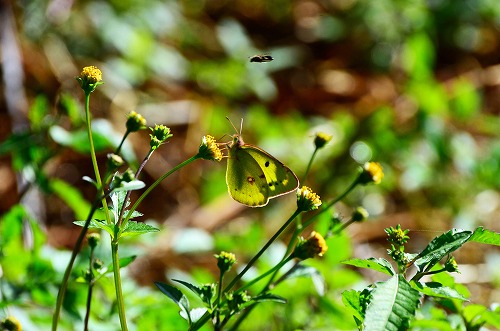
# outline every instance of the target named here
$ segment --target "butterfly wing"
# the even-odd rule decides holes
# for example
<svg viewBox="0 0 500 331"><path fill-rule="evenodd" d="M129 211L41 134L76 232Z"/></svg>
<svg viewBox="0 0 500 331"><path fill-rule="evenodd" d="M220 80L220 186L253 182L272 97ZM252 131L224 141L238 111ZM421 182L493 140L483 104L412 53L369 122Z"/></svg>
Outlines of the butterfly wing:
<svg viewBox="0 0 500 331"><path fill-rule="evenodd" d="M269 198L269 190L266 177L258 162L254 158L247 150L236 144L229 149L229 155L227 164L226 181L229 193L232 198L237 201L248 206L255 207L265 206L268 202Z"/></svg>
<svg viewBox="0 0 500 331"><path fill-rule="evenodd" d="M271 155L256 146L245 144L240 147L240 149L250 155L253 160L258 163L260 169L264 176L264 178L259 177L259 179L265 179L268 191L268 197L273 198L290 192L298 188L299 184L297 176L285 165Z"/></svg>

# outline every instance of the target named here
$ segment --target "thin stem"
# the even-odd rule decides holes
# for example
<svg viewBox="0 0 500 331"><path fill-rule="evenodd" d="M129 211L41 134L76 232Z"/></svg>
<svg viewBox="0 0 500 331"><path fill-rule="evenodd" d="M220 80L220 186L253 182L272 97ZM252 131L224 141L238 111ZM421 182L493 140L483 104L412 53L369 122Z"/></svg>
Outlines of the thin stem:
<svg viewBox="0 0 500 331"><path fill-rule="evenodd" d="M314 159L318 151L318 147L317 149L316 147L310 159L305 172L302 180L304 183L306 179L312 165Z"/></svg>
<svg viewBox="0 0 500 331"><path fill-rule="evenodd" d="M87 300L86 309L86 313L84 321L84 331L88 331L88 326L91 308L91 304L93 288L94 283L93 280L93 272L92 267L94 256L94 247L91 247L91 250L89 260L89 276L88 283L89 281L88 288Z"/></svg>
<svg viewBox="0 0 500 331"><path fill-rule="evenodd" d="M286 257L288 258L283 259L275 266L263 274L258 277L254 279L250 282L246 284L236 291L236 293L241 292L245 290L269 275L270 274L278 271L287 263L294 258L291 256Z"/></svg>
<svg viewBox="0 0 500 331"><path fill-rule="evenodd" d="M230 290L244 275L253 265L257 260L281 234L301 212L298 208L287 221L283 225L273 236L261 249L250 261L245 267L232 281L224 290L225 293Z"/></svg>
<svg viewBox="0 0 500 331"><path fill-rule="evenodd" d="M61 308L64 297L68 284L72 268L82 243L84 239L90 223L94 214L98 207L100 198L98 198L93 202L91 209L80 234L76 242L69 262L64 274L57 298L55 310L53 317L52 326L53 331L57 330L57 327Z"/></svg>
<svg viewBox="0 0 500 331"><path fill-rule="evenodd" d="M117 303L117 307L120 320L121 330L126 331L128 330L126 320L123 295L122 291L120 270L118 250L118 239L119 239L116 235L112 240L111 246L112 252L113 273L114 277L115 284L115 288Z"/></svg>
<svg viewBox="0 0 500 331"><path fill-rule="evenodd" d="M131 193L130 189L126 194L124 201L123 199L123 204L121 208L119 216L117 226L120 228L122 224L123 216L125 209L127 205L127 202L131 194ZM138 178L146 163L147 163L151 156L154 150L150 148L150 150L139 167L135 175L135 178Z"/></svg>
<svg viewBox="0 0 500 331"><path fill-rule="evenodd" d="M114 154L119 154L121 150L123 144L127 137L131 132L128 130L127 130L122 139Z"/></svg>
<svg viewBox="0 0 500 331"><path fill-rule="evenodd" d="M216 313L215 328L217 328L220 324L220 308L219 306L220 300L222 293L222 289L224 272L220 272L219 280L218 293L215 304L216 308L217 306Z"/></svg>

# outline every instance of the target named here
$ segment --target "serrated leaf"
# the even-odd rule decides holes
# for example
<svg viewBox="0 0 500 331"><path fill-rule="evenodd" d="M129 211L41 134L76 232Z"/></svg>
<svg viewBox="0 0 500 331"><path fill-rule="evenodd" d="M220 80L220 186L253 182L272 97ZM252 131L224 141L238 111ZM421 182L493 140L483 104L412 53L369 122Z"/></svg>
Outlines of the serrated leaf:
<svg viewBox="0 0 500 331"><path fill-rule="evenodd" d="M474 232L470 239L470 241L486 244L500 246L500 233L485 229L482 227L478 227Z"/></svg>
<svg viewBox="0 0 500 331"><path fill-rule="evenodd" d="M281 303L285 304L287 301L286 299L280 296L269 293L264 293L264 294L253 297L252 300L254 302L265 302L269 301Z"/></svg>
<svg viewBox="0 0 500 331"><path fill-rule="evenodd" d="M370 258L368 259L350 259L342 262L342 263L362 268L366 268L381 272L393 276L395 272L390 262L382 258Z"/></svg>
<svg viewBox="0 0 500 331"><path fill-rule="evenodd" d="M342 301L344 305L358 321L363 321L363 309L361 305L359 295L360 297L360 292L359 292L355 290L347 290L349 291L344 291L342 294Z"/></svg>
<svg viewBox="0 0 500 331"><path fill-rule="evenodd" d="M410 281L412 287L421 293L429 296L445 298L462 300L463 301L468 301L467 298L454 289L443 285L437 282L432 282L422 283Z"/></svg>
<svg viewBox="0 0 500 331"><path fill-rule="evenodd" d="M372 297L366 310L364 322L365 331L395 331L408 329L410 320L412 319L419 304L420 295L418 291L414 290L404 278L399 275L395 275L385 282L376 283L376 287L371 293Z"/></svg>
<svg viewBox="0 0 500 331"><path fill-rule="evenodd" d="M143 216L143 214L137 211L133 211L130 217L128 218L131 219L138 217ZM124 218L128 217L128 214L131 212L128 210L126 210L124 214Z"/></svg>
<svg viewBox="0 0 500 331"><path fill-rule="evenodd" d="M166 295L180 307L181 311L181 315L188 320L189 325L193 324L191 318L189 311L189 302L186 296L179 290L175 287L164 283L159 282L155 282L155 284L160 290L160 291Z"/></svg>
<svg viewBox="0 0 500 331"><path fill-rule="evenodd" d="M126 236L130 236L139 235L152 232L157 232L160 230L159 229L147 224L142 222L130 221L128 221L124 229L120 236L122 237Z"/></svg>
<svg viewBox="0 0 500 331"><path fill-rule="evenodd" d="M101 229L107 232L113 237L114 237L114 225L111 226L107 224L104 220L92 220L89 225L88 229ZM84 221L74 221L73 223L77 225L82 227L84 226L86 222Z"/></svg>
<svg viewBox="0 0 500 331"><path fill-rule="evenodd" d="M434 238L422 252L418 255L419 257L414 263L420 273L421 272L430 269L444 257L462 246L466 242L469 240L473 233L469 231L457 229L452 229L444 234Z"/></svg>
<svg viewBox="0 0 500 331"><path fill-rule="evenodd" d="M171 280L181 284L185 286L189 289L194 293L200 296L202 292L201 288L194 285L188 282L176 279L173 279Z"/></svg>

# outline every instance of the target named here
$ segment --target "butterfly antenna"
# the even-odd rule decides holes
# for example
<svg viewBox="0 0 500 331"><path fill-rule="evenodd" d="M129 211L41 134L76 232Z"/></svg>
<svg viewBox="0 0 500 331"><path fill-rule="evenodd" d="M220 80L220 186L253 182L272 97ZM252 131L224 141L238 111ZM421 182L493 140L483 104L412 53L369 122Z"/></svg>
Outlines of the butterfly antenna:
<svg viewBox="0 0 500 331"><path fill-rule="evenodd" d="M230 121L229 117L226 116L226 118L234 129L236 133L237 132L238 134L238 131L231 120Z"/></svg>
<svg viewBox="0 0 500 331"><path fill-rule="evenodd" d="M240 137L242 133L243 119L243 118L241 118L240 127L240 132L239 130Z"/></svg>

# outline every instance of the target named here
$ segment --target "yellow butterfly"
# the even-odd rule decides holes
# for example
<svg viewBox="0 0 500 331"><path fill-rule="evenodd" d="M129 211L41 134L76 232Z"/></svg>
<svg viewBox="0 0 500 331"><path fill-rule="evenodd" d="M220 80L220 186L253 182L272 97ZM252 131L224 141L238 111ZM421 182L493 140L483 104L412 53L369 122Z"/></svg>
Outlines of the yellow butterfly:
<svg viewBox="0 0 500 331"><path fill-rule="evenodd" d="M228 157L226 177L226 181L229 193L233 199L245 205L253 207L261 207L267 205L269 199L289 193L297 189L299 185L298 179L294 172L274 157L258 147L244 143L242 138L240 128L240 134L236 134L232 136L232 141L228 143Z"/></svg>

